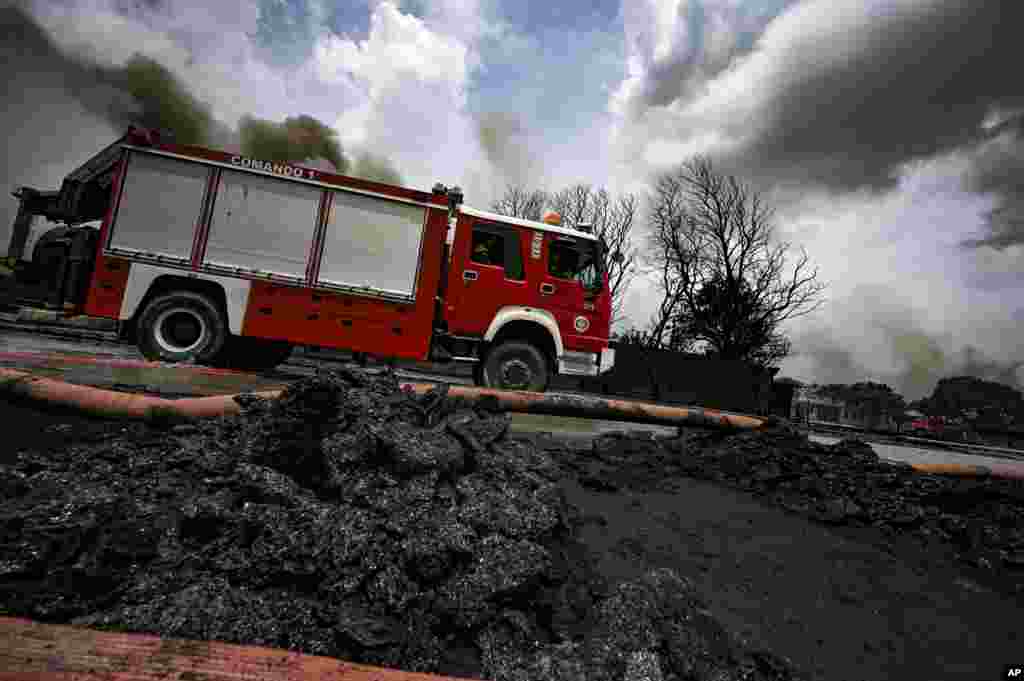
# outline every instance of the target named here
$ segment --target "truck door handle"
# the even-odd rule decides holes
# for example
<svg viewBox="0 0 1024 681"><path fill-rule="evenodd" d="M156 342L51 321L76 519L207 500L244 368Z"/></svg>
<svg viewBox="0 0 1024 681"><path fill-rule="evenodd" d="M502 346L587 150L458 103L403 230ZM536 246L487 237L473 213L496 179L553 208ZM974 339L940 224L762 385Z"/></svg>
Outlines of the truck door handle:
<svg viewBox="0 0 1024 681"><path fill-rule="evenodd" d="M470 270L464 270L462 277L463 276L464 281L473 281L478 279L478 272Z"/></svg>
<svg viewBox="0 0 1024 681"><path fill-rule="evenodd" d="M548 283L542 283L540 286L540 291L542 294L549 295L555 293L555 285Z"/></svg>

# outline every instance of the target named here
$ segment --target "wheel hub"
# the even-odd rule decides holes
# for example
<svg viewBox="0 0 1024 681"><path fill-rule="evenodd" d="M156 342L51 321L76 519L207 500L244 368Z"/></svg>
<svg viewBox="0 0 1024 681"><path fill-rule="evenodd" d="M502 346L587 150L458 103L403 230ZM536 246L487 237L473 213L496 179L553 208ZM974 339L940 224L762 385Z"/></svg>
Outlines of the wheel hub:
<svg viewBox="0 0 1024 681"><path fill-rule="evenodd" d="M528 364L522 360L518 359L510 359L503 363L501 370L502 383L506 388L519 389L528 386L532 378L532 372Z"/></svg>
<svg viewBox="0 0 1024 681"><path fill-rule="evenodd" d="M163 350L174 353L183 353L194 349L201 344L206 334L206 323L199 314L189 308L172 308L161 313L154 324L155 330L155 341Z"/></svg>

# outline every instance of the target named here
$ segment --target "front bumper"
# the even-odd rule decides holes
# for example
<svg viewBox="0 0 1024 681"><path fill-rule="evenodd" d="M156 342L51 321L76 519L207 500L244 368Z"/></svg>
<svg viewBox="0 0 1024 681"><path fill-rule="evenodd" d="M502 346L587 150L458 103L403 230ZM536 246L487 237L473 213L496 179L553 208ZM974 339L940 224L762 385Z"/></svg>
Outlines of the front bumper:
<svg viewBox="0 0 1024 681"><path fill-rule="evenodd" d="M559 359L558 374L565 375L595 377L610 370L614 366L615 350L610 348L604 348L600 354L587 352L565 351Z"/></svg>

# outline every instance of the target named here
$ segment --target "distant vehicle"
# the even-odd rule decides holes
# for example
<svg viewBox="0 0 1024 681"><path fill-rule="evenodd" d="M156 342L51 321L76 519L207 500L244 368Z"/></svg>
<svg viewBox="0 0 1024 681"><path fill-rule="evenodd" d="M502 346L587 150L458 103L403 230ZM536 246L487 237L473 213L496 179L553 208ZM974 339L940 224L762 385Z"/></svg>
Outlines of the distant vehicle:
<svg viewBox="0 0 1024 681"><path fill-rule="evenodd" d="M122 331L149 359L265 369L282 362L296 344L342 349L380 357L473 363L476 383L490 387L544 391L553 375L595 376L612 368L615 355L609 344L611 311L605 245L587 225L562 226L558 215L541 222L508 217L463 206L461 191L438 184L429 192L163 141L158 133L135 127L66 177L59 191L41 191L25 187L15 194L20 202L8 253L19 279L42 282L43 294L25 304L120 321ZM42 232L34 223L40 216L63 225Z"/></svg>
<svg viewBox="0 0 1024 681"><path fill-rule="evenodd" d="M946 429L945 419L940 416L931 416L915 420L911 423L911 432L914 434L927 435L942 435Z"/></svg>

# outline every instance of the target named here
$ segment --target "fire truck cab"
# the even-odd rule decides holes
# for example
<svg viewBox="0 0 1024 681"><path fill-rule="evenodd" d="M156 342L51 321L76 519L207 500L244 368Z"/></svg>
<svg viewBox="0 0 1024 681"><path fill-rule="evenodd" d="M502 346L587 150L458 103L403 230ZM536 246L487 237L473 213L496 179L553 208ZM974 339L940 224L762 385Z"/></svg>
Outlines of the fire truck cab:
<svg viewBox="0 0 1024 681"><path fill-rule="evenodd" d="M69 175L58 192L22 188L15 196L21 201L8 253L20 280L44 283L41 293L20 295L19 303L118 321L123 338L136 342L147 359L255 369L269 368L284 360L295 345L319 346L391 358L473 363L476 382L490 387L543 391L555 373L592 377L611 368L615 357L609 346L611 306L604 245L587 227L518 219L463 206L461 190L438 185L426 192L203 148L173 144L153 131L134 128ZM37 223L39 216L64 225L43 232Z"/></svg>
<svg viewBox="0 0 1024 681"><path fill-rule="evenodd" d="M539 376L547 374L593 375L612 366L612 355L608 347L611 302L604 270L602 243L589 231L565 228L560 225L518 219L460 206L448 257L438 335L441 347L462 358L480 357L478 382L485 385L523 384L528 374Z"/></svg>

